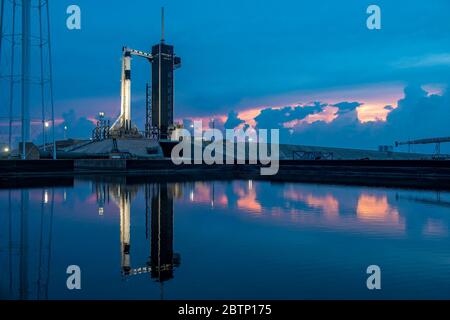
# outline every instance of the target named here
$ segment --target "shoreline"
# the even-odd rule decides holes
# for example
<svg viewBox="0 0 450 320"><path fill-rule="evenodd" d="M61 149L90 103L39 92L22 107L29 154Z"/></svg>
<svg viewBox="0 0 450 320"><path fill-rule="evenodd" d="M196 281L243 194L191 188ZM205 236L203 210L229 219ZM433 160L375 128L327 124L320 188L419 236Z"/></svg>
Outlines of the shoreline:
<svg viewBox="0 0 450 320"><path fill-rule="evenodd" d="M280 160L278 174L271 176L263 176L259 175L261 164L252 165L248 164L218 165L174 165L170 159L158 160L120 160L98 159L93 160L0 160L0 188L21 187L30 187L44 183L51 185L62 183L70 186L72 178L90 176L125 176L130 180L139 180L160 179L176 181L221 179L220 180L246 179L263 180L278 182L297 182L348 185L362 185L380 187L392 187L422 189L429 189L450 190L450 161L424 160Z"/></svg>

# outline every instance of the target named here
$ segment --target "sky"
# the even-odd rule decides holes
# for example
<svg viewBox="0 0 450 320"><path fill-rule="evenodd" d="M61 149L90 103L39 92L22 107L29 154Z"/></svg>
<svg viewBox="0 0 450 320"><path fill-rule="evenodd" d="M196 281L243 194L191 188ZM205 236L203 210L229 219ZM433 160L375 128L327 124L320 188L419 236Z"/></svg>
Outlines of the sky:
<svg viewBox="0 0 450 320"><path fill-rule="evenodd" d="M447 89L450 79L450 2L446 0L344 0L301 1L297 0L262 1L250 0L202 1L88 0L50 1L50 13L53 51L54 89L58 135L62 135L62 127L67 124L69 136L89 138L93 120L100 110L113 120L120 112L120 93L121 49L123 45L146 51L160 39L160 7L164 5L166 13L166 42L174 45L176 54L182 58L182 66L175 74L175 116L178 122L188 123L194 119L203 119L206 123L213 117L217 128L251 125L257 128L280 128L282 142L287 143L373 149L382 144L392 144L397 140L449 135L450 101ZM145 85L150 75L150 65L142 59L133 59L132 115L138 126L143 126ZM66 7L76 3L81 9L81 30L67 30L66 25ZM366 27L367 7L376 3L381 9L381 30L370 30Z"/></svg>

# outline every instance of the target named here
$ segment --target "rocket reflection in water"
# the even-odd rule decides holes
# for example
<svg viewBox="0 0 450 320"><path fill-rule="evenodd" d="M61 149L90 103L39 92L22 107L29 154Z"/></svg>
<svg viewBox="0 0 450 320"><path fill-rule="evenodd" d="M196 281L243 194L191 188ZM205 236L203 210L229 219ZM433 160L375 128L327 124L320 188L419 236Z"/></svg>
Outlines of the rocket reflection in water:
<svg viewBox="0 0 450 320"><path fill-rule="evenodd" d="M146 184L144 192L146 208L145 212L146 216L146 222L150 221L150 255L145 265L138 266L134 266L131 261L132 252L131 235L130 231L131 227L131 203L136 196L139 188L137 185L117 184L110 186L110 194L119 208L120 212L121 272L125 278L129 276L146 273L150 273L151 278L159 282L163 282L172 279L174 269L180 265L180 255L173 252L173 197L175 190L175 185L164 184ZM148 240L148 224L146 227L146 237Z"/></svg>

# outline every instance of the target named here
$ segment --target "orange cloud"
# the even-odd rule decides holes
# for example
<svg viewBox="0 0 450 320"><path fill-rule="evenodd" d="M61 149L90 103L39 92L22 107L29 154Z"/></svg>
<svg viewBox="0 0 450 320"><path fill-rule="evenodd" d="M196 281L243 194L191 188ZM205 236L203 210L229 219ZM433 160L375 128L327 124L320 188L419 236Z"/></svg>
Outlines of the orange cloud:
<svg viewBox="0 0 450 320"><path fill-rule="evenodd" d="M385 109L386 105L387 104L365 104L357 108L357 112L359 121L362 123L364 123L372 121L386 121L388 114L392 111L390 110ZM393 107L394 109L397 107Z"/></svg>
<svg viewBox="0 0 450 320"><path fill-rule="evenodd" d="M305 202L309 206L313 208L318 208L322 210L326 216L338 216L339 212L339 203L337 199L333 195L329 194L322 196L316 196L310 193L306 194L306 195L293 189L289 189L284 191L283 195L285 199L298 202Z"/></svg>
<svg viewBox="0 0 450 320"><path fill-rule="evenodd" d="M363 194L358 198L357 211L356 209L358 218L365 220L383 221L398 222L399 218L399 213L396 209L391 207L388 202L387 196L379 196Z"/></svg>
<svg viewBox="0 0 450 320"><path fill-rule="evenodd" d="M254 189L250 189L250 187L246 192L242 187L238 186L237 185L234 189L235 194L238 195L237 205L239 209L244 209L248 210L252 212L260 213L262 212L262 208L261 204L257 201L256 196L256 192Z"/></svg>

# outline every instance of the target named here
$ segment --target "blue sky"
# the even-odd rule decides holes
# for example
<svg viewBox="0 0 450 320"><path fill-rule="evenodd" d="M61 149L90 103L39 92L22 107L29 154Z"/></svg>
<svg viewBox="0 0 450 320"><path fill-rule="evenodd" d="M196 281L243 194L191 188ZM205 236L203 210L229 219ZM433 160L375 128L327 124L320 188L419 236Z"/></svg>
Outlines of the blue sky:
<svg viewBox="0 0 450 320"><path fill-rule="evenodd" d="M138 49L147 50L160 39L160 6L166 7L166 38L183 60L182 68L176 71L175 115L179 119L194 117L209 118L213 116L223 119L233 110L247 122L255 123L254 119L261 110L310 104L316 100L328 105L323 115L317 115L310 120L289 118L287 122L297 124L294 131L300 135L291 142L308 144L310 140L301 138L301 133L316 120L331 126L342 113L331 107L342 102L359 102L360 108L353 110L360 122L370 125L367 120L385 120L388 112L384 108L387 104L396 107L406 86L423 86L427 92L445 96L447 85L450 81L450 2L446 0L385 0L257 1L253 0L201 1L174 1L116 0L104 1L80 0L74 1L58 0L51 3L55 90L58 117L74 109L76 117L93 118L98 111L104 111L114 118L119 111L120 61L122 45ZM139 125L142 119L144 104L144 87L150 73L148 62L133 59L133 112ZM82 15L82 30L72 32L66 28L66 8L71 4L80 5ZM382 30L368 30L366 26L366 9L371 4L380 5L382 14ZM409 137L428 133L424 128L424 132L407 132ZM391 137L372 141L372 146ZM321 144L327 141L310 141Z"/></svg>

